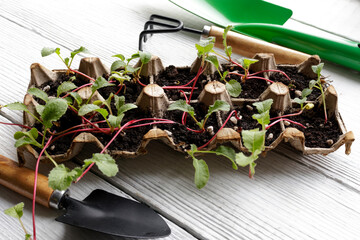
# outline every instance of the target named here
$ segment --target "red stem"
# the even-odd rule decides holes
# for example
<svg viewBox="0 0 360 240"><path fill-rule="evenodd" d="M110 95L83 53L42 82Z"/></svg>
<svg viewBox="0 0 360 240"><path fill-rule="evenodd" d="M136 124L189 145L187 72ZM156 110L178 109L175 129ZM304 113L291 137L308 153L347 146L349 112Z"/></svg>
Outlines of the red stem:
<svg viewBox="0 0 360 240"><path fill-rule="evenodd" d="M245 80L252 79L259 79L267 81L271 83L274 83L274 81L261 77L257 77L253 76L251 77L249 77Z"/></svg>
<svg viewBox="0 0 360 240"><path fill-rule="evenodd" d="M266 127L266 130L273 126L277 123L281 121L287 121L299 126L304 127L302 128L306 129L306 127L300 123L296 122L286 118L281 118L277 120L272 123Z"/></svg>
<svg viewBox="0 0 360 240"><path fill-rule="evenodd" d="M228 116L224 123L223 124L214 136L206 143L200 147L197 148L200 149L201 149L205 147L214 140L217 135L219 131L223 129L229 120L231 116L235 113L235 117L239 120L241 119L237 116L237 111L235 110L233 110Z"/></svg>
<svg viewBox="0 0 360 240"><path fill-rule="evenodd" d="M284 115L276 117L270 118L270 120L273 120L286 117L290 117L299 115L304 111L302 110L296 113Z"/></svg>
<svg viewBox="0 0 360 240"><path fill-rule="evenodd" d="M232 60L231 59L231 63L232 63L245 70L243 66L239 64Z"/></svg>
<svg viewBox="0 0 360 240"><path fill-rule="evenodd" d="M138 77L137 81L141 86L146 87L148 85L143 84Z"/></svg>
<svg viewBox="0 0 360 240"><path fill-rule="evenodd" d="M25 125L13 123L10 123L0 122L0 124L9 125L13 125L28 129L33 129L30 127ZM42 133L38 131L38 134L42 136L44 135Z"/></svg>
<svg viewBox="0 0 360 240"><path fill-rule="evenodd" d="M35 170L34 185L33 193L32 206L32 212L33 230L33 240L36 240L36 232L35 215L36 191L37 187L38 171L40 160L41 157L46 149L49 145L52 138L52 136L51 135L49 139L47 142L44 147L41 151L38 157Z"/></svg>
<svg viewBox="0 0 360 240"><path fill-rule="evenodd" d="M166 89L192 89L192 87L188 87L178 86L166 86L161 88ZM198 89L196 86L194 89Z"/></svg>
<svg viewBox="0 0 360 240"><path fill-rule="evenodd" d="M284 72L280 70L262 70L264 71L260 71L255 73L250 74L249 76L257 75L257 74L265 72L277 72L281 73L290 81L292 81L285 72Z"/></svg>
<svg viewBox="0 0 360 240"><path fill-rule="evenodd" d="M124 85L122 84L121 83L119 90L114 94L117 95L118 95L122 89Z"/></svg>
<svg viewBox="0 0 360 240"><path fill-rule="evenodd" d="M69 70L82 76L86 78L90 79L90 80L95 82L96 80L93 78L83 73L76 70L70 69L69 67Z"/></svg>

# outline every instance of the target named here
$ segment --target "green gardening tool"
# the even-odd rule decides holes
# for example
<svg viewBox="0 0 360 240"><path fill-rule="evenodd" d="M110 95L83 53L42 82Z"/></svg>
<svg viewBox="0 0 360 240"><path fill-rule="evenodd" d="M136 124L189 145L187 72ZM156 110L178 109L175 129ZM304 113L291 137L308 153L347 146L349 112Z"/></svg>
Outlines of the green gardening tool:
<svg viewBox="0 0 360 240"><path fill-rule="evenodd" d="M206 20L223 27L230 25L234 26L233 30L244 34L253 37L313 55L318 55L322 58L345 66L360 71L360 42L353 41L334 35L330 38L324 38L293 30L281 26L291 17L292 13L290 9L285 8L260 0L169 0L184 9Z"/></svg>

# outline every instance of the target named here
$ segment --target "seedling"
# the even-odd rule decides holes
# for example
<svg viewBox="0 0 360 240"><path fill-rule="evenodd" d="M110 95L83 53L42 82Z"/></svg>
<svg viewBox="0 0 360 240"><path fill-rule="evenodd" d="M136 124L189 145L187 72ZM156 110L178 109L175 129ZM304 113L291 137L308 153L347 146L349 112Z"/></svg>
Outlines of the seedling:
<svg viewBox="0 0 360 240"><path fill-rule="evenodd" d="M199 122L195 116L195 112L193 107L184 100L178 100L170 105L168 109L168 111L177 110L179 110L189 114L194 120L195 122L199 127L201 131L202 131L206 130L204 129L206 122L211 115L211 114L216 112L219 111L228 111L230 110L230 106L227 102L220 100L216 100L214 104L210 106L209 105L208 111L204 118L200 121Z"/></svg>
<svg viewBox="0 0 360 240"><path fill-rule="evenodd" d="M249 58L241 58L237 60L243 67L245 72L241 79L241 80L244 84L245 82L248 78L250 66L255 63L259 61L258 60Z"/></svg>
<svg viewBox="0 0 360 240"><path fill-rule="evenodd" d="M23 215L23 213L24 203L22 202L14 206L5 210L4 209L4 213L19 220L19 222L25 234L25 240L31 240L31 236L27 231L21 219Z"/></svg>
<svg viewBox="0 0 360 240"><path fill-rule="evenodd" d="M322 99L324 110L325 123L327 123L327 113L325 96L321 80L321 72L323 68L324 64L325 63L320 63L320 64L312 66L312 70L317 74L317 80L311 80L309 84L309 88L311 89L314 87L320 90L321 92Z"/></svg>
<svg viewBox="0 0 360 240"><path fill-rule="evenodd" d="M305 101L306 103L307 97L308 96L311 94L312 90L309 88L304 88L302 92L301 99L299 98L295 98L294 101L300 105L301 109L302 112L305 109L309 110L310 109L314 107L315 106L311 103L309 103L304 106Z"/></svg>
<svg viewBox="0 0 360 240"><path fill-rule="evenodd" d="M63 58L60 53L60 48L54 48L44 47L41 51L42 58L50 55L54 53L56 53L64 64L65 64L67 68L71 71L71 66L74 58L77 54L82 53L86 53L90 52L84 47L82 46L79 48L74 50L70 53L70 57Z"/></svg>
<svg viewBox="0 0 360 240"><path fill-rule="evenodd" d="M237 170L238 168L234 160L236 155L235 150L229 147L225 146L220 146L214 151L206 151L200 150L193 144L191 144L191 149L186 152L192 157L193 161L193 165L195 169L194 181L197 188L200 189L204 187L207 183L209 179L209 171L208 166L205 161L201 159L197 159L194 154L201 153L210 153L223 156L229 159L232 163L232 165L233 169Z"/></svg>

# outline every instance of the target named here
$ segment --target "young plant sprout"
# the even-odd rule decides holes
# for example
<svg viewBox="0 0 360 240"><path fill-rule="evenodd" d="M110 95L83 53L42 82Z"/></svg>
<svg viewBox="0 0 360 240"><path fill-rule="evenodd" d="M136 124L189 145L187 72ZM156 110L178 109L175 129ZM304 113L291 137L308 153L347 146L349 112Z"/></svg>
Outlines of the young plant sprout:
<svg viewBox="0 0 360 240"><path fill-rule="evenodd" d="M322 99L324 110L325 123L327 123L327 112L326 105L325 96L322 84L321 77L321 72L323 68L324 64L325 63L320 63L320 64L312 66L312 70L317 74L317 80L311 80L309 84L309 88L311 89L314 87L320 90L321 92Z"/></svg>
<svg viewBox="0 0 360 240"><path fill-rule="evenodd" d="M27 231L21 219L23 215L23 213L24 203L22 202L14 206L5 210L4 211L5 214L17 219L18 219L21 226L25 234L25 240L31 240L31 236Z"/></svg>
<svg viewBox="0 0 360 240"><path fill-rule="evenodd" d="M199 122L195 116L195 112L193 107L184 100L178 100L170 105L168 109L168 111L179 110L189 114L194 120L199 127L200 128L200 132L203 132L205 129L205 125L208 119L211 115L212 114L218 111L228 111L230 110L230 106L227 102L220 100L216 100L214 104L210 106L209 105L208 111L204 118L200 121Z"/></svg>

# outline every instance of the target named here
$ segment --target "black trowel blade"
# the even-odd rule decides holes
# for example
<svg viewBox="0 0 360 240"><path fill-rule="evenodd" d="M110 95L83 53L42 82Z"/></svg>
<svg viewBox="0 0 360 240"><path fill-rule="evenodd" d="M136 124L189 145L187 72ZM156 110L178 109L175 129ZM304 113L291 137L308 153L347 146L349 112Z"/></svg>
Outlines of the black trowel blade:
<svg viewBox="0 0 360 240"><path fill-rule="evenodd" d="M96 189L89 196L82 201L80 201L67 197L64 199L63 204L66 209L66 213L63 215L56 218L55 220L75 226L93 230L104 233L116 236L139 238L151 238L164 237L169 235L171 231L165 221L154 211L145 205L110 193L103 190Z"/></svg>

